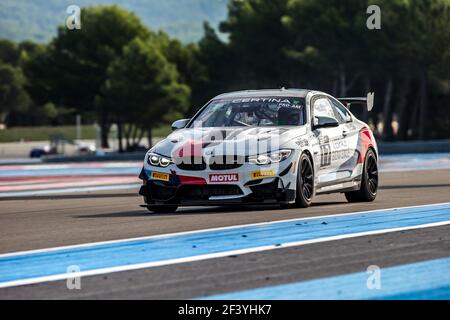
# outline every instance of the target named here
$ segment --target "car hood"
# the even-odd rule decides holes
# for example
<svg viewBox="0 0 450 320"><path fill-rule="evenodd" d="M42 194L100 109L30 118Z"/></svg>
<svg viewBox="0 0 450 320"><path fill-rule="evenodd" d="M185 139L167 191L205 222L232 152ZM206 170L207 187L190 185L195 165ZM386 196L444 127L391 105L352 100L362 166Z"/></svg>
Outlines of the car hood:
<svg viewBox="0 0 450 320"><path fill-rule="evenodd" d="M210 155L238 155L243 156L259 154L279 150L284 147L291 140L306 134L306 126L298 126L294 127L255 127L221 128L197 128L181 129L174 132L154 146L151 151L167 157Z"/></svg>

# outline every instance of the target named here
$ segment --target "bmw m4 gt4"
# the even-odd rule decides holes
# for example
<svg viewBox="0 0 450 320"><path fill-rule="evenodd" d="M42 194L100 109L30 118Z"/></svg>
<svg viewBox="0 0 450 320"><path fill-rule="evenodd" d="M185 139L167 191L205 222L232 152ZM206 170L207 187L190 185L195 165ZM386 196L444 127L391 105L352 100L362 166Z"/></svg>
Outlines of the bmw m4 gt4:
<svg viewBox="0 0 450 320"><path fill-rule="evenodd" d="M233 92L217 96L200 109L192 119L178 120L172 124L173 133L150 149L146 155L140 177L144 181L139 193L144 197L146 207L153 212L174 212L179 206L200 205L263 204L277 203L301 207L309 207L315 195L340 192L344 194L349 202L372 201L376 198L378 183L378 154L376 142L368 125L356 118L348 109L352 104L363 104L370 110L373 105L373 93L364 98L335 98L323 92L293 89L259 90Z"/></svg>

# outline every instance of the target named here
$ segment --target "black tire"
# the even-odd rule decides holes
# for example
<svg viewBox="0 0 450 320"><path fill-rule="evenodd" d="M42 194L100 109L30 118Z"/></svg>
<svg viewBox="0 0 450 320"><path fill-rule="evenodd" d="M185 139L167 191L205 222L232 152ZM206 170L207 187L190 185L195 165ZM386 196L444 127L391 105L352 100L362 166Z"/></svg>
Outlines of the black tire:
<svg viewBox="0 0 450 320"><path fill-rule="evenodd" d="M373 150L369 149L366 154L361 183L360 189L358 191L346 192L345 196L348 202L369 202L374 201L377 195L378 183L378 170L377 159L375 154Z"/></svg>
<svg viewBox="0 0 450 320"><path fill-rule="evenodd" d="M314 171L313 166L311 160L307 154L303 153L299 160L297 177L296 200L296 206L302 208L306 208L310 206L312 202L314 195Z"/></svg>
<svg viewBox="0 0 450 320"><path fill-rule="evenodd" d="M151 205L153 206L147 206L147 209L152 212L155 213L175 213L178 208L178 206L174 205L161 206L155 205Z"/></svg>

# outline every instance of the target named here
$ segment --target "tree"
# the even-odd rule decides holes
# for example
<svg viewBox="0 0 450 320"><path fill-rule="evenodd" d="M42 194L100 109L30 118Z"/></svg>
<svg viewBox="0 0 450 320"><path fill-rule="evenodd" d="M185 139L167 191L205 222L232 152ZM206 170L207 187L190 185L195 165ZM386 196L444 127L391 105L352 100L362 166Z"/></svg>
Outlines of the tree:
<svg viewBox="0 0 450 320"><path fill-rule="evenodd" d="M390 140L394 138L392 124L394 112L398 112L396 113L402 129L405 118L405 109L408 103L407 98L411 88L411 81L413 77L414 64L411 64L411 58L408 46L409 38L408 31L405 30L409 23L405 20L408 15L408 1L398 0L382 0L374 4L380 5L382 22L381 30L372 31L365 28L362 33L365 52L359 59L363 60L362 70L366 70L366 78L369 83L378 82L377 86L378 106L377 111L381 111L382 115L383 129L381 138L385 140ZM368 5L373 3L370 0Z"/></svg>
<svg viewBox="0 0 450 320"><path fill-rule="evenodd" d="M17 66L19 61L20 55L20 51L18 47L14 42L4 39L0 39L0 61L2 61L11 65L16 66Z"/></svg>
<svg viewBox="0 0 450 320"><path fill-rule="evenodd" d="M299 58L301 62L311 64L314 72L308 74L315 83L319 83L324 89L330 88L335 95L346 96L348 92L357 82L361 75L358 69L363 54L362 39L360 31L366 29L365 23L366 1L350 0L346 1L332 0L317 1L311 0L290 0L283 21L287 29L294 37L293 41L286 43L291 58Z"/></svg>
<svg viewBox="0 0 450 320"><path fill-rule="evenodd" d="M238 73L239 67L235 64L237 61L233 56L228 44L223 42L218 36L214 29L206 22L204 24L204 36L198 43L199 50L197 55L199 63L205 67L204 78L199 87L194 89L193 96L198 97L197 100L204 103L208 101L214 96L223 92L233 90L239 85ZM188 114L193 115L199 106L196 108L191 108Z"/></svg>
<svg viewBox="0 0 450 320"><path fill-rule="evenodd" d="M399 122L399 138L405 138L408 131L415 132L421 140L428 131L426 127L430 84L430 77L438 74L431 72L436 65L444 65L445 54L449 41L449 0L423 0L419 1L391 0L368 1L352 0L347 1L331 0L289 0L287 13L283 20L287 28L295 37L288 46L288 57L304 62L310 61L314 69L313 74L306 72L314 81L314 87L324 89L341 96L354 92L359 95L371 91L376 91L375 122L378 115L382 115L383 129L381 137L385 140L395 139L391 124L395 113ZM382 23L381 30L369 30L366 26L366 9L371 3L381 7ZM442 79L442 74L436 78Z"/></svg>
<svg viewBox="0 0 450 320"><path fill-rule="evenodd" d="M292 78L296 79L295 75L291 75L291 65L285 57L283 49L290 42L291 36L286 31L281 19L286 13L288 0L231 0L228 6L229 12L228 17L220 26L221 31L229 34L229 55L226 62L228 67L233 66L233 76L230 80L241 88L261 88L291 86L297 86L296 80L291 81Z"/></svg>
<svg viewBox="0 0 450 320"><path fill-rule="evenodd" d="M103 89L104 97L102 104L114 112L119 126L119 132L122 132L121 125L128 123L128 131L125 135L127 142L127 148L134 148L146 132L150 147L152 143L152 129L170 121L181 115L187 108L189 97L189 87L179 83L176 67L167 61L157 44L136 37L130 44L124 47L122 56L118 57L111 65L108 70L108 78Z"/></svg>
<svg viewBox="0 0 450 320"><path fill-rule="evenodd" d="M20 68L14 67L8 64L0 63L0 123L4 123L8 114L13 110L17 110L24 111L28 107L30 103L30 99L28 95L24 89L25 79L22 72L21 72Z"/></svg>
<svg viewBox="0 0 450 320"><path fill-rule="evenodd" d="M430 78L437 74L433 72L438 65L449 65L448 61L449 57L447 54L450 41L450 1L446 0L424 0L422 1L411 1L409 5L409 18L413 19L409 29L410 33L409 49L413 60L412 60L417 69L419 110L418 117L418 138L422 139L426 138L429 111L428 99L429 101L429 90ZM447 70L447 80L448 78L448 68Z"/></svg>
<svg viewBox="0 0 450 320"><path fill-rule="evenodd" d="M80 30L69 30L63 26L59 28L57 37L50 43L48 49L36 60L29 62L33 65L28 67L41 77L40 86L50 91L49 95L54 103L60 106L74 108L79 112L88 112L97 114L101 128L102 147L108 147L108 132L112 120L110 111L97 101L102 101L101 90L107 77L107 70L109 66L121 53L124 46L137 36L145 39L153 36L134 14L113 5L84 8L81 12L82 26ZM47 67L43 68L39 62Z"/></svg>
<svg viewBox="0 0 450 320"><path fill-rule="evenodd" d="M190 104L186 114L191 115L211 97L205 97L204 90L208 81L207 72L207 68L200 60L200 47L196 44L190 44L184 45L179 40L169 38L164 32L158 32L158 42L164 55L168 61L176 66L179 77L179 82L188 86L191 89Z"/></svg>

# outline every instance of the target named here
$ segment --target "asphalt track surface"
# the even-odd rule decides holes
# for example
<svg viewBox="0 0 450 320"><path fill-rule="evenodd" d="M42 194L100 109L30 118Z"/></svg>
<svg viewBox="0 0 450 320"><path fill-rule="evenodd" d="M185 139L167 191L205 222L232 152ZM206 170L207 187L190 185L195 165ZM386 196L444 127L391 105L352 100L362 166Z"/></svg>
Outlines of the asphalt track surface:
<svg viewBox="0 0 450 320"><path fill-rule="evenodd" d="M66 280L62 280L0 289L0 299L189 299L215 296L220 298L223 294L261 288L275 288L282 285L363 272L371 265L387 268L450 257L450 225L439 226L363 236L265 251L231 255L217 258L83 277L81 290L67 290ZM174 214L150 214L138 206L143 200L132 190L109 191L0 199L0 254L104 241L161 235L181 232L282 220L315 217L373 210L425 205L450 202L450 170L419 171L383 173L380 178L381 188L377 199L374 203L349 204L341 194L318 196L310 209L281 209L275 206L268 207L182 208ZM450 264L447 273L450 278Z"/></svg>

